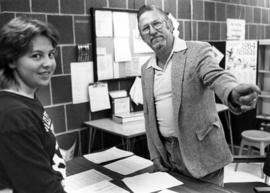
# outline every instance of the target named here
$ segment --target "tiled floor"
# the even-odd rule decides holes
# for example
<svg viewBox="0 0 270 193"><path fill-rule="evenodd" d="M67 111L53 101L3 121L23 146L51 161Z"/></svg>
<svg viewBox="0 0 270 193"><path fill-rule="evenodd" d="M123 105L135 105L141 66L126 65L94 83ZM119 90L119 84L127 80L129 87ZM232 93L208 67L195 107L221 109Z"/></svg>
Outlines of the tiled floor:
<svg viewBox="0 0 270 193"><path fill-rule="evenodd" d="M235 163L231 163L225 167L224 174L224 181L225 183L230 182L264 182L264 178L261 178L261 163L240 163L237 171L234 171L235 165Z"/></svg>
<svg viewBox="0 0 270 193"><path fill-rule="evenodd" d="M235 163L231 163L225 167L224 174L224 181L225 183L230 182L263 182L266 180L260 176L263 174L261 174L263 163L239 163L237 171L235 171ZM259 155L259 151L253 150L252 153L254 155ZM235 153L238 154L239 147L237 146L235 146ZM247 155L247 151L245 148L243 151L244 156L245 155Z"/></svg>

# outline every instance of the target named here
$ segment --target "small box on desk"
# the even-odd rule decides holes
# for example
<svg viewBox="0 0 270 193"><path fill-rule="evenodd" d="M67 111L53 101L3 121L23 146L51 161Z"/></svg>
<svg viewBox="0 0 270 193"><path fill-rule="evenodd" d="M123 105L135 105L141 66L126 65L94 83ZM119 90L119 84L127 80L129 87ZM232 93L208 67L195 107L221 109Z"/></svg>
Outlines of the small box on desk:
<svg viewBox="0 0 270 193"><path fill-rule="evenodd" d="M143 120L144 118L144 116L143 111L139 111L137 112L122 113L114 115L113 114L112 119L116 122L121 123L125 123L135 121Z"/></svg>
<svg viewBox="0 0 270 193"><path fill-rule="evenodd" d="M126 97L122 97L114 98L112 100L112 115L118 114L122 114L129 113L130 111L130 97L128 96L124 96Z"/></svg>

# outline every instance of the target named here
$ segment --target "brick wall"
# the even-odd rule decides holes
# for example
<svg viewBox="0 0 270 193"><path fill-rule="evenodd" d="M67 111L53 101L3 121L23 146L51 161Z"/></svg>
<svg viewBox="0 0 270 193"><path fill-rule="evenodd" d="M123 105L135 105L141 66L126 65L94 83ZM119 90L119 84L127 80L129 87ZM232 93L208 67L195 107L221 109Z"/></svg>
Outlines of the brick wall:
<svg viewBox="0 0 270 193"><path fill-rule="evenodd" d="M70 62L76 62L76 45L82 43L90 43L90 47L92 41L89 8L94 7L121 8L137 9L144 4L155 4L161 7L166 11L171 12L178 20L180 24L180 37L186 40L225 40L226 34L226 18L237 18L246 20L246 39L265 39L270 38L270 0L0 0L0 27L9 20L14 17L22 15L26 15L46 21L51 22L59 31L61 35L60 43L58 47L59 54L57 58L57 68L55 73L49 86L38 91L38 95L54 122L56 134L60 144L64 148L70 146L75 137L81 140L83 154L87 151L88 134L88 130L84 128L82 123L87 120L91 120L103 117L109 117L110 111L103 111L95 113L89 113L89 103L72 104ZM109 82L109 90L125 89L129 91L134 79L118 80ZM141 107L134 106L132 107L140 109Z"/></svg>

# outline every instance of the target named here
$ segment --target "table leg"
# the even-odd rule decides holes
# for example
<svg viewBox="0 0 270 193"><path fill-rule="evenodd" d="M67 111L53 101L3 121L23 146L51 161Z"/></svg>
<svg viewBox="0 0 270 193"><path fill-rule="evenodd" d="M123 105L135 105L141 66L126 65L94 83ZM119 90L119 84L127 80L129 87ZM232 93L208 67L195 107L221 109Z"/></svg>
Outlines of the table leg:
<svg viewBox="0 0 270 193"><path fill-rule="evenodd" d="M127 138L126 141L126 149L127 151L131 151L131 142L130 138Z"/></svg>
<svg viewBox="0 0 270 193"><path fill-rule="evenodd" d="M94 127L89 127L89 140L88 149L88 153L91 153L91 148L92 148L95 136L96 130Z"/></svg>
<svg viewBox="0 0 270 193"><path fill-rule="evenodd" d="M132 151L132 144L130 143L132 143L130 138L126 138L122 137L122 145L124 149L128 151Z"/></svg>
<svg viewBox="0 0 270 193"><path fill-rule="evenodd" d="M122 138L122 145L125 150L132 152L133 151L136 139L137 138L126 138L126 140L123 136Z"/></svg>
<svg viewBox="0 0 270 193"><path fill-rule="evenodd" d="M234 145L232 132L231 123L230 111L228 109L226 113L225 111L225 117L229 131L230 136L231 150L233 155L235 155L234 152Z"/></svg>

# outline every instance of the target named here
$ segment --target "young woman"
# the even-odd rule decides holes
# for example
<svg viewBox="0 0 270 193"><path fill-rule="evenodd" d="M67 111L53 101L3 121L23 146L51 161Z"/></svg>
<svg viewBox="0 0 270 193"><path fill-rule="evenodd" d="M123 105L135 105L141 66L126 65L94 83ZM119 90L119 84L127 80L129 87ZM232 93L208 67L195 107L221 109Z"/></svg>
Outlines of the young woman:
<svg viewBox="0 0 270 193"><path fill-rule="evenodd" d="M65 164L60 153L53 131L53 125L51 120L36 96L36 92L39 87L48 85L56 66L55 56L58 37L58 32L49 24L36 20L19 17L13 19L0 30L0 189L12 189L14 193L60 193L65 192L62 185L62 182L65 175Z"/></svg>

